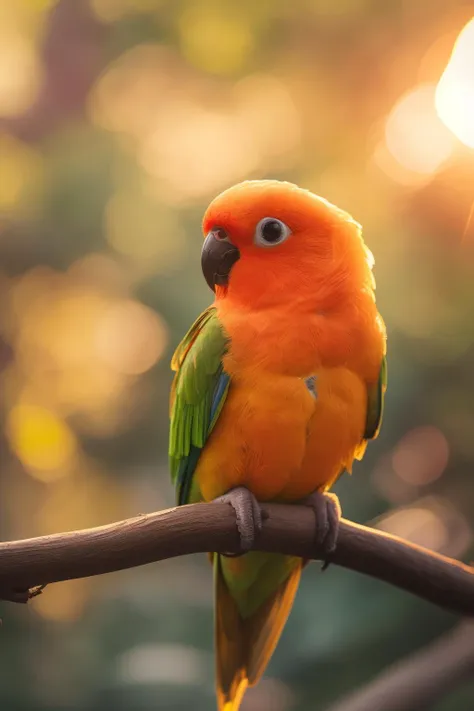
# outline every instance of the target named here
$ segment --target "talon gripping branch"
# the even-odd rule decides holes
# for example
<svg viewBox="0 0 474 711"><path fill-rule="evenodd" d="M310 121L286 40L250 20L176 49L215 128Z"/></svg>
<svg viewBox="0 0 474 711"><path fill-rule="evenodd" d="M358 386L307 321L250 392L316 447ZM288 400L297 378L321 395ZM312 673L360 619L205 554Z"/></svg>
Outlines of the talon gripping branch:
<svg viewBox="0 0 474 711"><path fill-rule="evenodd" d="M319 522L325 499L321 496L344 471L351 472L353 460L363 456L368 440L376 436L380 427L386 383L385 328L375 304L372 254L365 246L359 225L347 214L325 200L294 185L276 181L248 181L228 189L211 203L203 220L202 270L216 300L195 322L175 352L171 367L176 371L171 400L170 465L179 505L224 497L236 510L243 554L236 557L213 554L215 577L215 636L217 667L217 695L219 711L237 711L247 685L256 684L264 671L292 607L304 562L301 558L250 551L261 522L258 502L306 502L315 508ZM328 511L328 550L334 544L337 515Z"/></svg>

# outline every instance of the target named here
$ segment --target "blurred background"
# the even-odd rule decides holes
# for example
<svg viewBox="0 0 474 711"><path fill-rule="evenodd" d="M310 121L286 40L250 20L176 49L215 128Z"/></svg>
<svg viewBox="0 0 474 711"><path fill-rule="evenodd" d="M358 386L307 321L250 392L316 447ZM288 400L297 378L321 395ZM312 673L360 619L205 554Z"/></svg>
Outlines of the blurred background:
<svg viewBox="0 0 474 711"><path fill-rule="evenodd" d="M388 326L389 384L384 428L360 465L336 486L345 514L467 562L473 557L474 495L474 220L474 3L438 0L201 0L1 0L0 9L0 362L2 420L0 530L4 541L86 527L174 505L167 467L169 361L174 347L211 296L200 271L200 221L207 203L218 192L241 179L273 177L295 181L337 203L364 225L365 237L375 256L378 304ZM0 636L0 705L3 711L99 711L204 710L213 708L211 571L204 556L194 556L100 577L51 586L27 608L4 603ZM323 575L315 564L306 571L294 611L264 681L247 696L242 711L322 711L334 699L374 677L384 666L430 641L455 624L455 617L380 582L332 567ZM474 706L474 686L465 686L437 705L436 711L463 711Z"/></svg>

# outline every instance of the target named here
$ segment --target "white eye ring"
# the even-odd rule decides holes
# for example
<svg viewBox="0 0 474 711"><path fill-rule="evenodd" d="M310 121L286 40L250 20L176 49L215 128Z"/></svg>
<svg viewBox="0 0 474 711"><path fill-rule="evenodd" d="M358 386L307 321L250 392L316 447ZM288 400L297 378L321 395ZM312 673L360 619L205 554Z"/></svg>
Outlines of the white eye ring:
<svg viewBox="0 0 474 711"><path fill-rule="evenodd" d="M279 219L271 217L264 217L257 225L255 230L254 243L258 246L265 247L267 248L277 246L283 242L291 235L291 231L289 227Z"/></svg>

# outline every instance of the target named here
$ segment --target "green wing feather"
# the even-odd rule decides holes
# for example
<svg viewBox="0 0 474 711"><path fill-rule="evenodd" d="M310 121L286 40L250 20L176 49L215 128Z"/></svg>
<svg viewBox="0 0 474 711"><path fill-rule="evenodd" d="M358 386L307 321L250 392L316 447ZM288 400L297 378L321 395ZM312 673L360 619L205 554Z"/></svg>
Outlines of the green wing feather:
<svg viewBox="0 0 474 711"><path fill-rule="evenodd" d="M228 340L217 314L215 307L211 306L203 312L191 327L175 351L171 365L176 374L172 385L170 414L171 420L169 446L169 456L171 477L177 491L178 504L183 504L199 496L194 485L193 476L200 454L218 418L224 404L230 384L230 379L223 369L222 359L227 349Z"/></svg>
<svg viewBox="0 0 474 711"><path fill-rule="evenodd" d="M378 380L374 383L367 386L367 407L366 422L363 436L359 446L354 455L355 459L361 460L365 453L368 442L374 439L378 436L382 422L384 407L384 399L387 386L387 367L386 356L384 355L380 368ZM344 468L339 476L343 475Z"/></svg>
<svg viewBox="0 0 474 711"><path fill-rule="evenodd" d="M378 435L382 421L384 406L384 398L387 385L387 366L386 357L384 355L381 366L378 380L375 384L368 386L368 401L366 425L363 439L366 440L374 439Z"/></svg>

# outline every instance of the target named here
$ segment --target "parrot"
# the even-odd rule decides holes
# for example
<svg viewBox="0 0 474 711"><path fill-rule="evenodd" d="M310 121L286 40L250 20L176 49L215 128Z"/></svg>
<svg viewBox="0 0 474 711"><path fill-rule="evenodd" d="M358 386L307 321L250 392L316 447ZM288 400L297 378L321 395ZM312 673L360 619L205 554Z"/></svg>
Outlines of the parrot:
<svg viewBox="0 0 474 711"><path fill-rule="evenodd" d="M241 547L237 554L210 553L214 582L214 626L217 711L237 711L247 687L255 685L263 675L291 611L305 561L297 557L253 549L262 527L262 504L270 502L311 506L315 514L316 540L328 561L337 543L340 509L337 497L328 491L343 473L352 473L353 462L363 458L368 442L376 438L381 426L387 381L386 330L375 301L374 259L363 238L361 226L346 212L308 190L280 180L248 180L227 189L212 200L204 215L201 266L204 278L215 296L212 304L198 317L174 352L171 365L174 376L171 388L169 454L170 470L178 505L217 501L230 504L235 512Z"/></svg>

